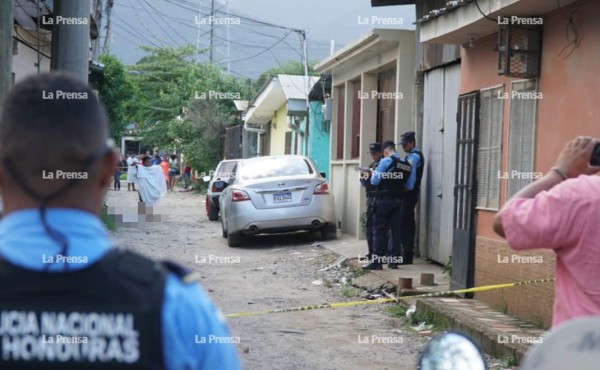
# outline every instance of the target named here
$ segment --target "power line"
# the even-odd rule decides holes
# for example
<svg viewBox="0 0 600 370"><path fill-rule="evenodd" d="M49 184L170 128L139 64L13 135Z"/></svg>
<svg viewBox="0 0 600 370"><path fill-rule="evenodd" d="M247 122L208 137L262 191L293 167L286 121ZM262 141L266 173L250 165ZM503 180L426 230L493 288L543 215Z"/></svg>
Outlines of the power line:
<svg viewBox="0 0 600 370"><path fill-rule="evenodd" d="M290 30L280 39L270 47L266 49L247 58L240 59L231 61L228 61L231 63L243 61L247 60L252 59L265 53L271 50L272 49L286 38L287 38L292 31Z"/></svg>
<svg viewBox="0 0 600 370"><path fill-rule="evenodd" d="M163 16L163 20L164 18L168 18L170 19L167 15L160 10L155 7L147 0L139 0L137 1L142 1L147 4L147 5L158 13ZM169 22L166 22L168 27L176 34L181 38L183 39L185 44L189 43L186 37L180 34L177 30L173 28ZM145 9L148 14L153 15L146 9ZM162 28L164 32L164 30L161 25L161 30Z"/></svg>

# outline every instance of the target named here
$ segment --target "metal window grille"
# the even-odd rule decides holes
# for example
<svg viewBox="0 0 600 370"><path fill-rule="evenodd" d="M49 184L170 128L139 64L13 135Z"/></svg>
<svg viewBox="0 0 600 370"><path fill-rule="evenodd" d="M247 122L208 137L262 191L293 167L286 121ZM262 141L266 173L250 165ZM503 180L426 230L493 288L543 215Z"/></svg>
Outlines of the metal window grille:
<svg viewBox="0 0 600 370"><path fill-rule="evenodd" d="M512 86L510 113L509 136L508 171L508 182L507 186L508 196L509 198L525 186L533 181L533 177L535 154L535 128L537 100L533 97L537 92L537 84L536 80L514 82Z"/></svg>
<svg viewBox="0 0 600 370"><path fill-rule="evenodd" d="M510 77L525 78L537 78L540 76L541 62L542 38L542 26L538 25L514 25L507 19L507 24L500 25L499 30L498 53L499 51L498 68L498 74Z"/></svg>
<svg viewBox="0 0 600 370"><path fill-rule="evenodd" d="M499 205L500 185L501 153L503 109L503 100L501 97L504 92L504 87L486 89L481 91L479 144L478 151L477 174L478 191L477 196L477 208L498 209Z"/></svg>

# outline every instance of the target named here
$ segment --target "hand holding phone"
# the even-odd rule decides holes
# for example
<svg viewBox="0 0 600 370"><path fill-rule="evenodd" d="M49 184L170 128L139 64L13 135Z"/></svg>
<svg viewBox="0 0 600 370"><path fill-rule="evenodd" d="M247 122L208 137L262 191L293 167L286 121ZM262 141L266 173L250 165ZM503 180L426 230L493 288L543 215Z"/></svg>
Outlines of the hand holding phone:
<svg viewBox="0 0 600 370"><path fill-rule="evenodd" d="M595 145L593 151L592 150L592 155L589 162L591 166L600 166L600 143L599 143Z"/></svg>

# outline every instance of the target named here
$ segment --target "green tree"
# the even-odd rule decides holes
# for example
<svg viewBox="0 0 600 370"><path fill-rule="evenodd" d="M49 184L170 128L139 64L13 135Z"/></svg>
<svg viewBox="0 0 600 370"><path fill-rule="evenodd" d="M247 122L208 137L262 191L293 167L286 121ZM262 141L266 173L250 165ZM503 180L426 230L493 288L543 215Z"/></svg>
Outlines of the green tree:
<svg viewBox="0 0 600 370"><path fill-rule="evenodd" d="M199 62L194 57L197 53L195 48L190 46L181 48L144 48L149 54L129 69L136 87L135 103L136 107L136 118L144 144L152 147L156 146L183 153L188 161L197 169L211 168L223 157L220 141L226 127L235 124L234 116L235 110L234 99L248 99L247 87L235 79L225 74L223 70L211 64Z"/></svg>
<svg viewBox="0 0 600 370"><path fill-rule="evenodd" d="M115 56L108 54L103 54L98 61L104 65L103 76L97 83L97 87L100 99L106 107L109 123L109 131L110 135L116 142L120 142L121 138L130 119L131 113L132 98L134 94L135 89L126 71L125 67Z"/></svg>
<svg viewBox="0 0 600 370"><path fill-rule="evenodd" d="M262 73L259 77L254 85L256 89L260 89L268 79L269 77L279 75L277 74L305 75L305 71L304 64L298 61L292 60L280 66L271 68ZM315 61L308 62L308 75L313 76L319 75L314 70L315 65L319 62Z"/></svg>

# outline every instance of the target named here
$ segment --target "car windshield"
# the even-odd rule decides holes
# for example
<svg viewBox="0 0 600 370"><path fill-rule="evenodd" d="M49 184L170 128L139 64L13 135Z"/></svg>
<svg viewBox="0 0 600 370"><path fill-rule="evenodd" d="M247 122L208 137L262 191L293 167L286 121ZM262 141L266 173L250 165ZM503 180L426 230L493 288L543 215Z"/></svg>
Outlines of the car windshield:
<svg viewBox="0 0 600 370"><path fill-rule="evenodd" d="M223 162L218 166L217 170L214 175L215 180L216 179L226 179L231 178L235 168L238 162L236 161L231 161L229 162Z"/></svg>
<svg viewBox="0 0 600 370"><path fill-rule="evenodd" d="M244 180L253 180L265 178L308 175L313 173L312 168L306 160L301 158L269 158L267 159L255 160L244 163L240 166L238 176Z"/></svg>

